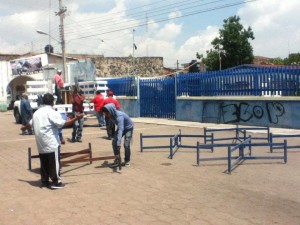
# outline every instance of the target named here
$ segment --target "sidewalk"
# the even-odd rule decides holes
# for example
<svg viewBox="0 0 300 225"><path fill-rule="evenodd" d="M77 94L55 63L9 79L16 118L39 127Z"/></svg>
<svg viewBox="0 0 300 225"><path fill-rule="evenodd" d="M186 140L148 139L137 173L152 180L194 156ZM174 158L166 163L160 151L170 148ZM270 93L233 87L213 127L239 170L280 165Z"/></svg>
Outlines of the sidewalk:
<svg viewBox="0 0 300 225"><path fill-rule="evenodd" d="M166 125L174 126L189 127L202 128L206 127L207 128L214 129L235 128L236 126L237 125L225 124L204 123L197 122L185 121L179 121L171 119L153 118L146 118L140 117L138 118L132 118L133 121L137 123L153 124ZM296 129L277 128L271 127L270 128L270 132L274 134L286 134L284 135L300 134L300 130ZM253 132L258 133L262 133L265 131L250 131ZM248 127L243 125L239 127Z"/></svg>
<svg viewBox="0 0 300 225"><path fill-rule="evenodd" d="M186 134L195 134L203 132L203 127L216 128L235 127L231 125L205 124L195 122L177 121L165 119L149 118L133 118L135 126L131 150L131 156L130 167L124 167L120 170L112 169L108 165L112 160L95 161L91 164L87 163L73 163L62 168L62 180L66 185L65 189L53 190L40 188L40 164L38 159L32 159L32 171L28 170L28 148L32 148L32 154L38 154L34 135L20 135L20 125L14 123L13 112L0 113L0 130L1 140L0 171L1 175L0 190L0 224L11 225L27 224L32 225L87 225L91 224L108 225L252 225L256 224L299 225L300 217L300 181L299 177L300 163L300 149L295 149L288 152L288 160L286 164L281 160L247 160L241 163L230 175L226 173L227 167L227 160L201 163L198 167L196 163L197 154L194 148L179 148L172 160L168 157L170 152L168 148L159 148L169 144L169 138L145 139L144 146L159 146L156 148L140 151L140 134L175 134L179 129ZM85 149L91 144L93 158L112 155L112 142L107 139L106 128L97 126L97 118L88 118L83 129L83 143L71 143L72 129L68 128L62 130L67 143L60 149L63 153L74 152ZM282 150L271 153L267 147L252 149L253 156L282 156ZM207 150L201 151L201 157L225 157L228 149L218 148L213 153ZM193 146L202 138L185 138L182 142L186 145ZM291 144L298 144L298 138L291 138ZM219 132L220 137L225 137L227 132ZM124 149L122 145L121 150L122 160L124 156ZM286 129L277 129L282 132L292 132Z"/></svg>

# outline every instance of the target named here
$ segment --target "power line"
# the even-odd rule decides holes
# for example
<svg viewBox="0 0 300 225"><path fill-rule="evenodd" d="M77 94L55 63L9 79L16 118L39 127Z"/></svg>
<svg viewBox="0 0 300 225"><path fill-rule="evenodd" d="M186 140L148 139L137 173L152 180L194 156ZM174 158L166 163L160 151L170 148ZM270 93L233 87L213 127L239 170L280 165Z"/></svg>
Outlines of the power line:
<svg viewBox="0 0 300 225"><path fill-rule="evenodd" d="M126 17L132 18L121 22L117 22L120 18L117 13L107 15L99 17L97 17L97 21L93 22L90 22L86 24L84 22L84 29L79 31L87 33L95 31L95 27L99 27L99 29L103 30L108 29L114 28L115 30L118 25L123 27L123 24L133 23L132 27L133 26L138 26L138 21L145 18L146 13L149 21L149 16L153 20L164 21L171 20L176 17L166 19L166 15L171 12L174 6L181 6L175 9L178 11L179 10L186 14L190 14L189 10L208 5L210 5L221 2L224 2L224 0L216 0L212 2L201 3L206 0L198 1L200 0L194 1L188 0L179 3L175 3L163 6L160 6L151 11L149 10L145 11L141 10L130 14L126 14ZM68 33L69 35L77 33L76 28L72 29L72 25L69 25ZM180 18L179 16L175 18ZM201 9L204 10L206 9Z"/></svg>
<svg viewBox="0 0 300 225"><path fill-rule="evenodd" d="M164 22L175 19L176 18L182 18L198 14L217 10L221 9L235 6L251 2L256 1L258 0L248 0L246 1L240 1L235 3L227 4L219 6L206 9L203 10L203 9L191 12L184 15L178 16L176 16L170 19L171 18L167 18L158 20L152 22L148 22L148 25L151 24ZM142 27L147 25L146 23L142 23L138 25L129 25L122 28L107 30L108 31L103 31L100 33L83 36L71 39L69 39L69 41L73 40L77 40L82 39L93 37L101 35L106 34L112 33L120 31L132 29L136 27Z"/></svg>
<svg viewBox="0 0 300 225"><path fill-rule="evenodd" d="M188 0L184 1L168 4L164 4L169 1L158 1L150 4L137 7L122 11L117 12L103 16L97 17L94 19L90 19L78 22L65 23L65 28L66 40L68 43L72 41L90 38L127 30L129 31L135 28L147 26L151 24L160 23L172 20L191 16L212 11L218 10L252 2L258 0L247 0L245 1L241 0L228 3L226 0L217 0L208 2L204 2L207 0ZM50 32L53 37L59 40L59 25L55 21L50 31ZM50 43L46 36L42 36L29 43L34 43L34 45L40 45L43 43ZM116 22L112 19L112 15L119 18L126 13L126 17L130 16L133 19L129 19L123 22ZM177 15L171 18L167 18L166 15L172 11L177 10L184 13L181 15ZM153 5L156 6L151 10L142 10ZM147 20L141 22L137 21L145 18L145 11L147 14ZM75 29L74 25L81 28L79 30ZM223 3L218 5L214 5L212 4ZM73 20L69 16L67 19ZM48 30L45 27L41 29ZM207 5L209 7L202 8ZM138 9L138 13L134 11ZM96 30L102 30L99 32ZM79 34L79 37L75 36ZM52 13L54 10L51 10Z"/></svg>

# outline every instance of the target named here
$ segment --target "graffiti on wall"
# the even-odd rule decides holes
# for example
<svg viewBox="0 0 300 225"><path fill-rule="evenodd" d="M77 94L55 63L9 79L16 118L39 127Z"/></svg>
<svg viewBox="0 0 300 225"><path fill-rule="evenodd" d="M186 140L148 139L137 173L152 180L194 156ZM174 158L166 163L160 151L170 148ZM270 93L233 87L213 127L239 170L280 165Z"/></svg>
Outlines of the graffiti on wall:
<svg viewBox="0 0 300 225"><path fill-rule="evenodd" d="M238 103L232 103L228 104L224 103L221 104L221 111L224 122L225 123L230 123L247 122L251 120L266 120L270 123L274 124L278 124L280 117L282 117L285 113L285 109L283 105L279 102L266 102L258 104L259 103L240 102Z"/></svg>

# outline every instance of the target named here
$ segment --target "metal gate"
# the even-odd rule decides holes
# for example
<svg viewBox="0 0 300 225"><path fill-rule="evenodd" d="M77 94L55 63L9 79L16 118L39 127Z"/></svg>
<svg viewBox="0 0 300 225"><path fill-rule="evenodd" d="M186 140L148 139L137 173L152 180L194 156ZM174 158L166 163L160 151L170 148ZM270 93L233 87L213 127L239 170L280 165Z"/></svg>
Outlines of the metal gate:
<svg viewBox="0 0 300 225"><path fill-rule="evenodd" d="M175 119L176 115L175 94L175 77L169 77L167 78L152 78L148 79L142 78L139 80L140 100L140 116L143 117L166 118Z"/></svg>

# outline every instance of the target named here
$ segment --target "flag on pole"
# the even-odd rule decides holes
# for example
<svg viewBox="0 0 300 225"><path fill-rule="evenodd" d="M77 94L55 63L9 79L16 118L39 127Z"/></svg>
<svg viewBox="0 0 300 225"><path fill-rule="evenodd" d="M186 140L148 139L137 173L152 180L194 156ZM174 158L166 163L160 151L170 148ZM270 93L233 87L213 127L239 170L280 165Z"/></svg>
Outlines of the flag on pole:
<svg viewBox="0 0 300 225"><path fill-rule="evenodd" d="M137 47L135 43L134 42L133 46L136 51L137 49Z"/></svg>

